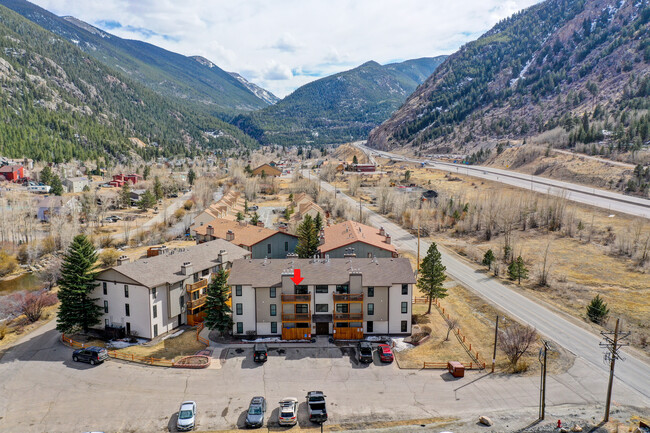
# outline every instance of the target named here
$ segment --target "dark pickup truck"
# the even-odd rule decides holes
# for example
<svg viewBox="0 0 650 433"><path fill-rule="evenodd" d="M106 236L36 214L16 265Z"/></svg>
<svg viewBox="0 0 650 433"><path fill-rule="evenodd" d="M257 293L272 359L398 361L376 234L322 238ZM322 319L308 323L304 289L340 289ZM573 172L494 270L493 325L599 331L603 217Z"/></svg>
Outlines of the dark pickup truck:
<svg viewBox="0 0 650 433"><path fill-rule="evenodd" d="M309 417L310 421L315 423L320 424L324 423L328 418L326 406L325 396L322 391L309 391L306 397Z"/></svg>

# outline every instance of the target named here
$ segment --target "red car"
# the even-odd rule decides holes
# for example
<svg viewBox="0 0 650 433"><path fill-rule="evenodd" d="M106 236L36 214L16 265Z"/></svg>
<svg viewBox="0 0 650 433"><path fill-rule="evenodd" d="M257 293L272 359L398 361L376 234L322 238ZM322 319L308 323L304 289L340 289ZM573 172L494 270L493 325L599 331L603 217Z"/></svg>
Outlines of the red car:
<svg viewBox="0 0 650 433"><path fill-rule="evenodd" d="M380 359L383 362L393 362L394 358L392 351L389 345L385 344L380 344L378 347L378 351Z"/></svg>

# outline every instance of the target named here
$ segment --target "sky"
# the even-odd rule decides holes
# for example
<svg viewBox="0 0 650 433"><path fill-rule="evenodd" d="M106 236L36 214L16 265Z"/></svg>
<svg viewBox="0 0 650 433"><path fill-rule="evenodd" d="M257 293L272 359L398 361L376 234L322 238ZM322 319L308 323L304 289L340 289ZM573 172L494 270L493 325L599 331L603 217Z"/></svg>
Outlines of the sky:
<svg viewBox="0 0 650 433"><path fill-rule="evenodd" d="M250 81L282 97L304 84L319 78L349 69L371 60L384 64L416 58L451 54L465 43L476 39L500 20L540 0L241 0L30 0L57 15L71 15L119 37L140 40L186 55L199 55L207 58L226 71L237 72Z"/></svg>

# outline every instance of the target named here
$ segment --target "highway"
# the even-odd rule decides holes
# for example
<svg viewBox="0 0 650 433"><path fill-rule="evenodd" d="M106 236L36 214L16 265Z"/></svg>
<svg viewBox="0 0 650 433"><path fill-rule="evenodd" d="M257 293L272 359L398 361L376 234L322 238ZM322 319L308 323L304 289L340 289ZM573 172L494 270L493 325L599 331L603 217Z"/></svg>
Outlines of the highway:
<svg viewBox="0 0 650 433"><path fill-rule="evenodd" d="M478 294L521 322L533 326L542 334L586 361L589 365L607 375L609 370L603 361L603 349L599 347L601 337L572 322L563 315L547 308L543 305L520 294L493 278L478 271L454 254L447 251L439 246L443 263L447 269L447 274L464 286ZM616 378L637 391L646 398L650 398L650 365L638 358L626 352L624 361L616 365ZM401 227L364 206L364 210L368 216L368 224L377 227L383 227L392 237L393 243L400 250L417 254L417 238ZM358 202L339 191L338 196L357 208ZM430 245L427 241L421 241L421 257L425 255ZM326 190L334 192L334 187L322 180L321 187ZM595 389L591 392L597 393L605 391Z"/></svg>
<svg viewBox="0 0 650 433"><path fill-rule="evenodd" d="M650 219L650 200L642 198L612 192L600 189L507 170L489 167L465 165L432 160L413 158L370 148L357 142L356 146L369 156L379 156L395 160L416 163L424 163L426 167L470 176L497 182L541 193L564 197L568 200L605 209L611 212L619 212Z"/></svg>

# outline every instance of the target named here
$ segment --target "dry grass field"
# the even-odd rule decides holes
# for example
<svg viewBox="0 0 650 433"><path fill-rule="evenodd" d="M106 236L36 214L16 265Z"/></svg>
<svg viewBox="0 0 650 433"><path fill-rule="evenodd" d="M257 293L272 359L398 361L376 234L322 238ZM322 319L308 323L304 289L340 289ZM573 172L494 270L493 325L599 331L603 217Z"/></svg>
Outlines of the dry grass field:
<svg viewBox="0 0 650 433"><path fill-rule="evenodd" d="M193 355L197 352L204 349L205 345L196 340L196 333L192 328L183 332L180 336L168 338L154 345L141 345L131 346L118 351L122 353L138 355L139 356L170 360L184 356Z"/></svg>

